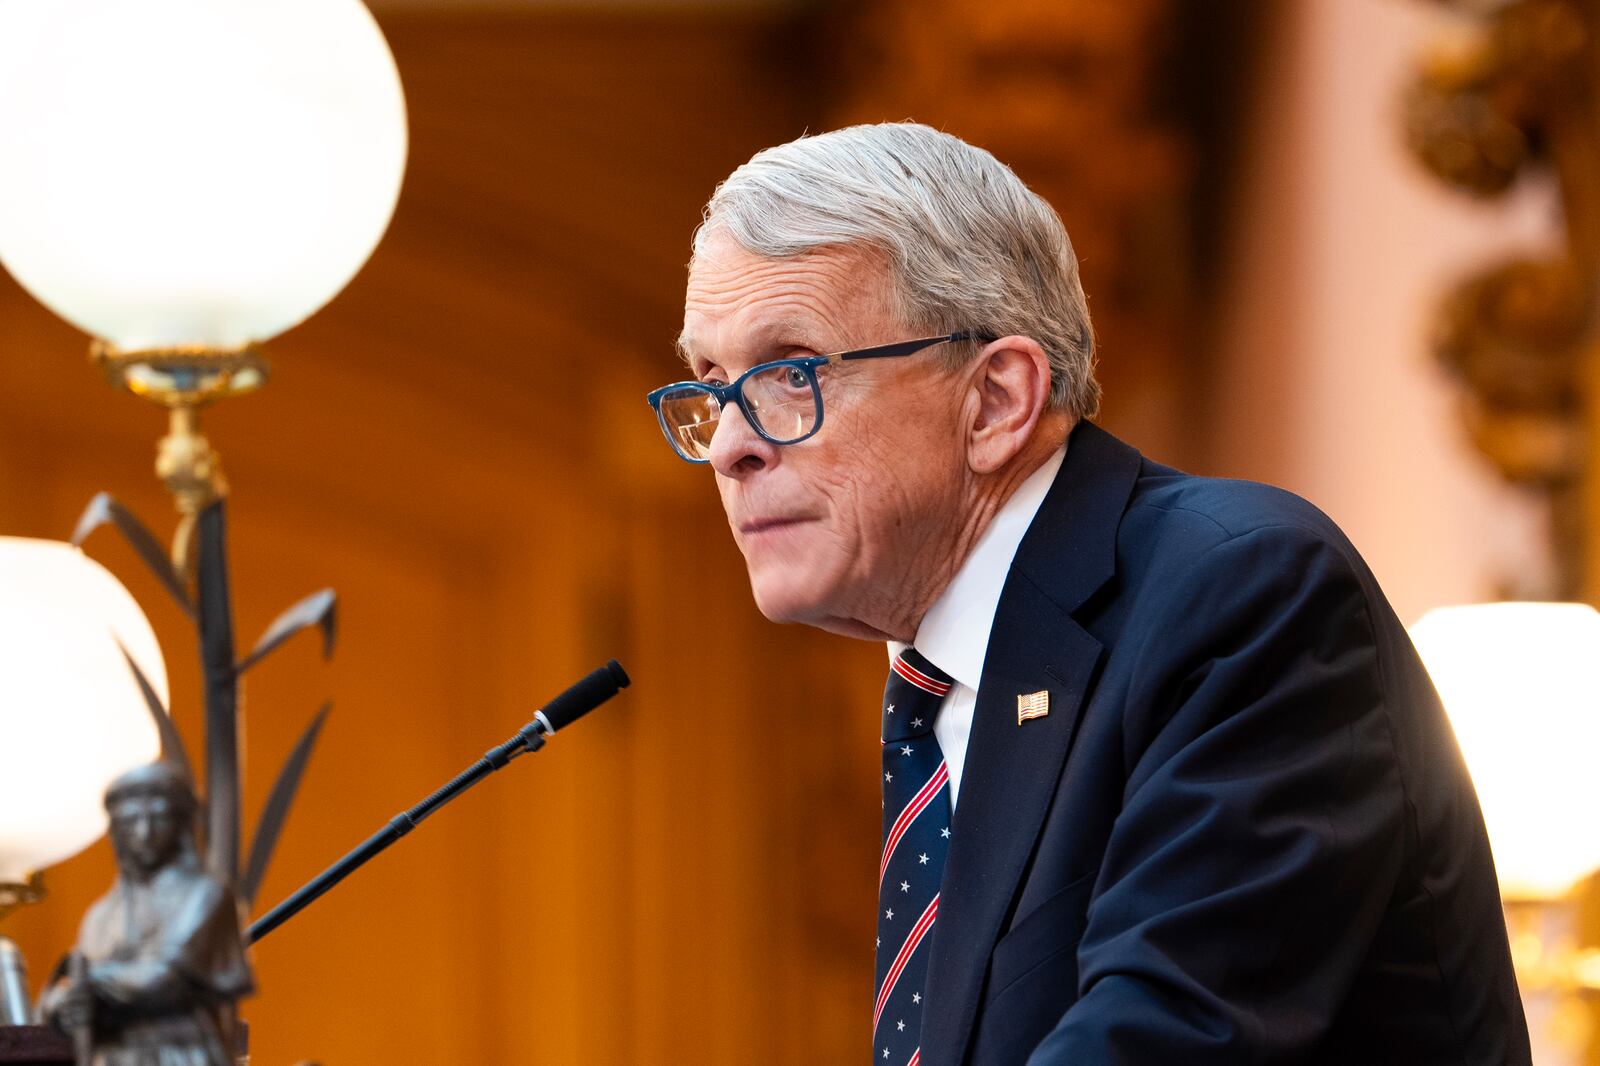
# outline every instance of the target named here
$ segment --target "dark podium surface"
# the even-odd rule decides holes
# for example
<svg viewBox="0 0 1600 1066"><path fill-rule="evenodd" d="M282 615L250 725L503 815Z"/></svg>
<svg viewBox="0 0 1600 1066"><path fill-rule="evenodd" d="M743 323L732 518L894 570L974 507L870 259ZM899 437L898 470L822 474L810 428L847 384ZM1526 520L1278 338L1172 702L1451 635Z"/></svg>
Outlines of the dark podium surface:
<svg viewBox="0 0 1600 1066"><path fill-rule="evenodd" d="M75 1062L74 1051L70 1040L50 1027L40 1026L28 1026L8 1027L0 1026L0 1064L7 1066L72 1066Z"/></svg>
<svg viewBox="0 0 1600 1066"><path fill-rule="evenodd" d="M71 1040L49 1026L0 1026L0 1066L75 1066L76 1060ZM248 1045L248 1024L241 1021L239 1025L239 1048L241 1056L246 1053Z"/></svg>

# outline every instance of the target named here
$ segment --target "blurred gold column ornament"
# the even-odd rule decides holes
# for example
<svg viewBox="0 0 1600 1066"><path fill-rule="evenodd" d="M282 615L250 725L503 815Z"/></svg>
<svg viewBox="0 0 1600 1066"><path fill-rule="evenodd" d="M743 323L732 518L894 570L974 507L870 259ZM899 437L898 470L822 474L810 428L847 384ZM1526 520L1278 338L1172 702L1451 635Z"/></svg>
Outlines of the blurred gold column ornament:
<svg viewBox="0 0 1600 1066"><path fill-rule="evenodd" d="M1545 170L1558 183L1565 224L1566 247L1550 259L1512 258L1465 279L1443 302L1434 350L1462 385L1461 411L1470 438L1506 479L1543 494L1550 501L1556 588L1534 590L1556 599L1600 600L1600 541L1595 534L1600 513L1600 475L1590 457L1597 419L1595 397L1600 368L1600 142L1600 0L1438 0L1463 16L1463 27L1424 57L1405 99L1406 140L1413 153L1433 174L1451 186L1478 197L1497 197L1528 171Z"/></svg>

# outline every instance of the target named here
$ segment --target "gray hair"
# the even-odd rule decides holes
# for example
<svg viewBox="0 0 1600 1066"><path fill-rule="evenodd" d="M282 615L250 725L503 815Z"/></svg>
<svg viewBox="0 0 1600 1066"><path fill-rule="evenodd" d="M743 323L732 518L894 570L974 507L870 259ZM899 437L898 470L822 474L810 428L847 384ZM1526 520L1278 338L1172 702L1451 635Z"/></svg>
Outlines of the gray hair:
<svg viewBox="0 0 1600 1066"><path fill-rule="evenodd" d="M855 126L799 139L758 153L716 188L693 240L697 256L715 233L725 233L750 254L785 259L831 245L863 245L886 254L892 274L892 309L906 326L944 332L971 329L999 336L1024 334L1042 345L1051 366L1050 406L1087 419L1097 414L1101 390L1094 376L1094 340L1073 246L1057 213L992 154L927 126L908 122ZM960 344L949 355L953 366L969 360L977 349Z"/></svg>

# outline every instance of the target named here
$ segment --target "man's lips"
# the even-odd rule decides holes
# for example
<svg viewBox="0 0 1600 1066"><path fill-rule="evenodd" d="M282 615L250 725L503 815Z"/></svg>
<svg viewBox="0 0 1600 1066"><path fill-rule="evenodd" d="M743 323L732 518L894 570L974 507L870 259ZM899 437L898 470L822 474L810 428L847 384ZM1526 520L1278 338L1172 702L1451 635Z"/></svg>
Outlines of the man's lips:
<svg viewBox="0 0 1600 1066"><path fill-rule="evenodd" d="M812 521L810 517L768 517L742 521L738 527L741 534L746 535L753 535L791 527Z"/></svg>

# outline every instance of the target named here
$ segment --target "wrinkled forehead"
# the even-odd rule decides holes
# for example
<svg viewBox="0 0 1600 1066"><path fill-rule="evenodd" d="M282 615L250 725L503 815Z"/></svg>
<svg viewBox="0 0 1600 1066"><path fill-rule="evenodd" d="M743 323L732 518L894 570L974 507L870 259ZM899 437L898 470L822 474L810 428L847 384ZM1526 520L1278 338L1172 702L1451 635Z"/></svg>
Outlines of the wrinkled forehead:
<svg viewBox="0 0 1600 1066"><path fill-rule="evenodd" d="M863 328L878 324L888 315L892 300L886 257L872 248L837 244L783 258L762 257L746 250L721 234L710 239L691 263L686 291L684 325L678 341L680 352L691 366L701 362L725 365L757 361L782 348L807 348L818 353L846 347Z"/></svg>

